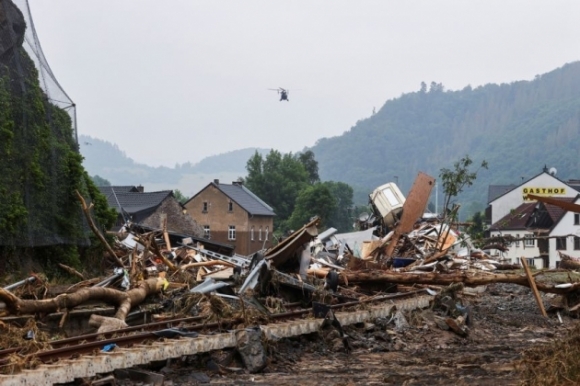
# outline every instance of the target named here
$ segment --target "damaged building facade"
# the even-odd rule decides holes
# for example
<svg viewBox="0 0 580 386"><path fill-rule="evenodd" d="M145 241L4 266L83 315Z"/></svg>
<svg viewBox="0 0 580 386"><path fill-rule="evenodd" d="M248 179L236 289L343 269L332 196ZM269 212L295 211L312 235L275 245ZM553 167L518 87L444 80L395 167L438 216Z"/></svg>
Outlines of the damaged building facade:
<svg viewBox="0 0 580 386"><path fill-rule="evenodd" d="M568 212L557 206L532 200L528 195L533 195L553 198L565 203L579 203L580 181L576 180L563 181L556 177L556 169L544 167L541 173L517 185L490 185L488 192L488 206L486 210L486 219L489 225L488 231L490 237L510 237L514 239L509 246L509 250L502 253L502 257L508 262L516 263L521 257L527 258L528 264L540 268L555 268L559 266L560 258L560 252L580 257L580 214Z"/></svg>
<svg viewBox="0 0 580 386"><path fill-rule="evenodd" d="M100 186L100 191L106 196L109 207L116 209L118 216L117 220L112 230L117 231L129 221L133 223L153 228L159 228L165 221L169 231L190 235L199 236L203 236L203 230L194 219L177 200L173 194L173 190L168 190L153 192L145 192L143 186Z"/></svg>

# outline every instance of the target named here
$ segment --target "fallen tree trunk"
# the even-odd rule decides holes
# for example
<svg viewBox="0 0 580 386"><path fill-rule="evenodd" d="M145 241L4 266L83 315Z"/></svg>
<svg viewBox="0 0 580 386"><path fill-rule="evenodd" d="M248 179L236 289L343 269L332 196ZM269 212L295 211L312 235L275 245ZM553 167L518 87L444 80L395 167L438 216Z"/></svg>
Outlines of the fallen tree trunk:
<svg viewBox="0 0 580 386"><path fill-rule="evenodd" d="M345 283L345 280L350 283L377 283L410 284L449 285L455 283L462 283L467 286L477 286L498 283L518 284L523 286L530 287L530 284L526 275L512 274L507 273L483 274L468 272L436 273L432 272L426 273L417 273L386 271L374 271L352 272L341 272L339 279L341 283ZM580 283L570 283L563 285L536 282L537 289L543 292L561 294L565 294L580 289Z"/></svg>
<svg viewBox="0 0 580 386"><path fill-rule="evenodd" d="M0 300L6 304L6 309L13 315L21 314L50 313L62 310L71 309L86 302L97 300L112 304L118 307L115 317L116 318L124 321L128 313L132 307L141 303L148 296L160 292L164 282L158 278L152 278L138 283L137 287L125 292L113 289L101 287L95 287L83 288L73 293L65 293L51 299L34 300L20 299L10 292L0 288Z"/></svg>

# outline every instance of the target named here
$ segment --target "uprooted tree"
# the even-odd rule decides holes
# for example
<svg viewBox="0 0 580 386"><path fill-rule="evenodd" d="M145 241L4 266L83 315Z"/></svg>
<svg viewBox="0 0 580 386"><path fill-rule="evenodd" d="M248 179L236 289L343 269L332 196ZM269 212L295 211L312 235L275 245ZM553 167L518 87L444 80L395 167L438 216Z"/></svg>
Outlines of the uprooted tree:
<svg viewBox="0 0 580 386"><path fill-rule="evenodd" d="M68 293L62 294L50 299L35 300L21 299L5 289L0 288L0 300L6 304L7 311L12 315L25 314L50 313L58 311L67 311L77 306L89 301L96 300L103 301L114 305L118 308L114 318L100 318L102 322L107 321L105 329L101 329L100 332L110 329L120 328L125 326L125 319L131 308L140 304L149 296L160 292L164 283L163 279L159 278L151 278L140 282L132 289L126 292L114 289L102 287L96 287L84 288L72 293Z"/></svg>

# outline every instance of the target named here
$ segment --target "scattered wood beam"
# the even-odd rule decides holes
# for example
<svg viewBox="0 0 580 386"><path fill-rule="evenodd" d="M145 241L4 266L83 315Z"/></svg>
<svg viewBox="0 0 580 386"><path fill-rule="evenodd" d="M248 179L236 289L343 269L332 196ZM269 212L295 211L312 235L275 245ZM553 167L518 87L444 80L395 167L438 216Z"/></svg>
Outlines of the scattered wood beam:
<svg viewBox="0 0 580 386"><path fill-rule="evenodd" d="M525 258L524 257L520 257L520 259L521 263L524 268L526 275L528 279L529 285L533 292L536 301L541 312L544 317L548 317L546 312L535 282L534 278L531 273L529 267Z"/></svg>

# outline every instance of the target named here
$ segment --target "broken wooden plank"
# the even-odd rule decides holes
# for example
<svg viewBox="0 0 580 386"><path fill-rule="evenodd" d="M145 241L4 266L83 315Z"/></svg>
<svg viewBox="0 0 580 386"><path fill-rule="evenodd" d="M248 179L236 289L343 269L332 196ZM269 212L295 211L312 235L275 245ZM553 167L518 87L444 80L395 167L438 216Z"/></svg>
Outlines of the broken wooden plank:
<svg viewBox="0 0 580 386"><path fill-rule="evenodd" d="M436 179L422 172L419 172L409 193L403 206L402 216L400 222L395 228L393 237L389 244L385 253L387 258L391 257L401 235L412 231L413 227L417 220L423 216L426 207L433 187Z"/></svg>
<svg viewBox="0 0 580 386"><path fill-rule="evenodd" d="M534 278L531 273L526 260L524 257L520 257L520 260L525 271L527 278L529 282L529 285L533 292L536 301L541 312L544 317L548 317L546 312L535 282Z"/></svg>

